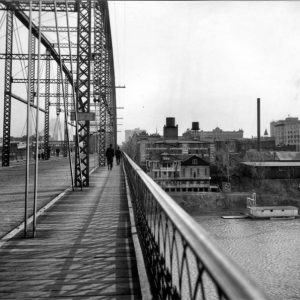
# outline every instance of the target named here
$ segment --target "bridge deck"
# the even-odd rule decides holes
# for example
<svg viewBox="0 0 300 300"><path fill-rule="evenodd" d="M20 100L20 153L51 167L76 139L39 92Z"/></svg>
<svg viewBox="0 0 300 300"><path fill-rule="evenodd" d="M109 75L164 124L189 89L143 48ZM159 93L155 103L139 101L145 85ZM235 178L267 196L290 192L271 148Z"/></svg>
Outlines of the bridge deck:
<svg viewBox="0 0 300 300"><path fill-rule="evenodd" d="M48 298L55 299L140 299L140 288L131 233L124 178L119 166L117 166L111 172L100 168L90 178L90 186L82 191L70 192L38 219L38 230L36 239L24 239L19 236L7 242L0 250L0 299Z"/></svg>

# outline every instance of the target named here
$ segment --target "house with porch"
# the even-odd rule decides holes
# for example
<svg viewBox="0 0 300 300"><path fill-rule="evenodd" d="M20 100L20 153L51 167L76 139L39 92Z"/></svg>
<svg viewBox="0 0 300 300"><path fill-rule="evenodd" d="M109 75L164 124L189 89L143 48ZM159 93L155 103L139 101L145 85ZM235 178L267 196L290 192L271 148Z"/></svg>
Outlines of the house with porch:
<svg viewBox="0 0 300 300"><path fill-rule="evenodd" d="M156 182L167 192L206 192L210 191L210 167L209 163L198 156L197 155L187 156L183 158L168 154L167 152L162 152L164 153L154 155L146 161L146 171L151 178Z"/></svg>

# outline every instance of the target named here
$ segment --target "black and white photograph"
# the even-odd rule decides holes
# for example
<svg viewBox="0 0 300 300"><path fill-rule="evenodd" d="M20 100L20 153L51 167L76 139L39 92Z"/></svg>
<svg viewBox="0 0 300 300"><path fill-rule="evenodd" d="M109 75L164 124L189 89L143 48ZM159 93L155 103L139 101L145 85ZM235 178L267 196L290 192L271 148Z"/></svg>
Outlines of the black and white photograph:
<svg viewBox="0 0 300 300"><path fill-rule="evenodd" d="M34 0L0 0L0 299L38 299L193 300L300 300L300 1L208 1Z"/></svg>

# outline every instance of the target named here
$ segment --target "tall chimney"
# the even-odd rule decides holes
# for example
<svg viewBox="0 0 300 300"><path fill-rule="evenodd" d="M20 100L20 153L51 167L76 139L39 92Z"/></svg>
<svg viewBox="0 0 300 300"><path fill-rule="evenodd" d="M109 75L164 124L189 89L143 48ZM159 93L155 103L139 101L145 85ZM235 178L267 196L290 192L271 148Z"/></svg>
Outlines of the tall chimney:
<svg viewBox="0 0 300 300"><path fill-rule="evenodd" d="M257 98L257 151L260 152L260 98Z"/></svg>

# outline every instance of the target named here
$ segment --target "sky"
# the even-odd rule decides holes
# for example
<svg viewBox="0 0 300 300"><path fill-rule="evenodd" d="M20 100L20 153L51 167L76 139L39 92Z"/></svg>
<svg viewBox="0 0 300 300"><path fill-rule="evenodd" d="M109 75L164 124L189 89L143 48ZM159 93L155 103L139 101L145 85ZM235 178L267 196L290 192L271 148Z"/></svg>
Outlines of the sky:
<svg viewBox="0 0 300 300"><path fill-rule="evenodd" d="M284 119L289 116L300 117L300 3L294 1L167 1L111 1L109 3L114 52L116 80L116 85L125 85L126 89L117 89L117 104L125 109L118 109L118 116L124 118L119 120L119 140L124 138L124 130L139 127L150 133L162 132L166 117L175 117L181 135L194 122L199 122L200 130L212 130L218 126L224 130L236 130L243 129L245 137L257 136L256 117L256 99L261 97L261 135L266 128L270 134L270 124L272 120Z"/></svg>
<svg viewBox="0 0 300 300"><path fill-rule="evenodd" d="M300 117L300 2L295 1L153 1L109 1L110 17L113 42L116 82L117 86L126 86L126 88L117 88L117 106L125 109L118 109L118 143L125 140L124 130L140 127L150 133L162 133L166 117L174 117L179 128L179 135L192 126L192 122L199 122L200 130L212 130L218 126L224 130L236 130L243 129L245 137L256 136L256 99L261 97L261 134L270 127L270 122L288 117ZM25 134L25 105L14 102L12 106L12 135L19 136ZM2 136L3 104L3 96L0 96L0 136ZM3 33L3 25L0 33L0 49L4 52L5 41ZM3 94L3 80L0 80L0 95ZM17 93L26 99L26 90ZM0 70L4 70L4 61L0 60ZM20 33L22 40L22 34L27 35L26 31ZM23 52L27 46L25 41Z"/></svg>

